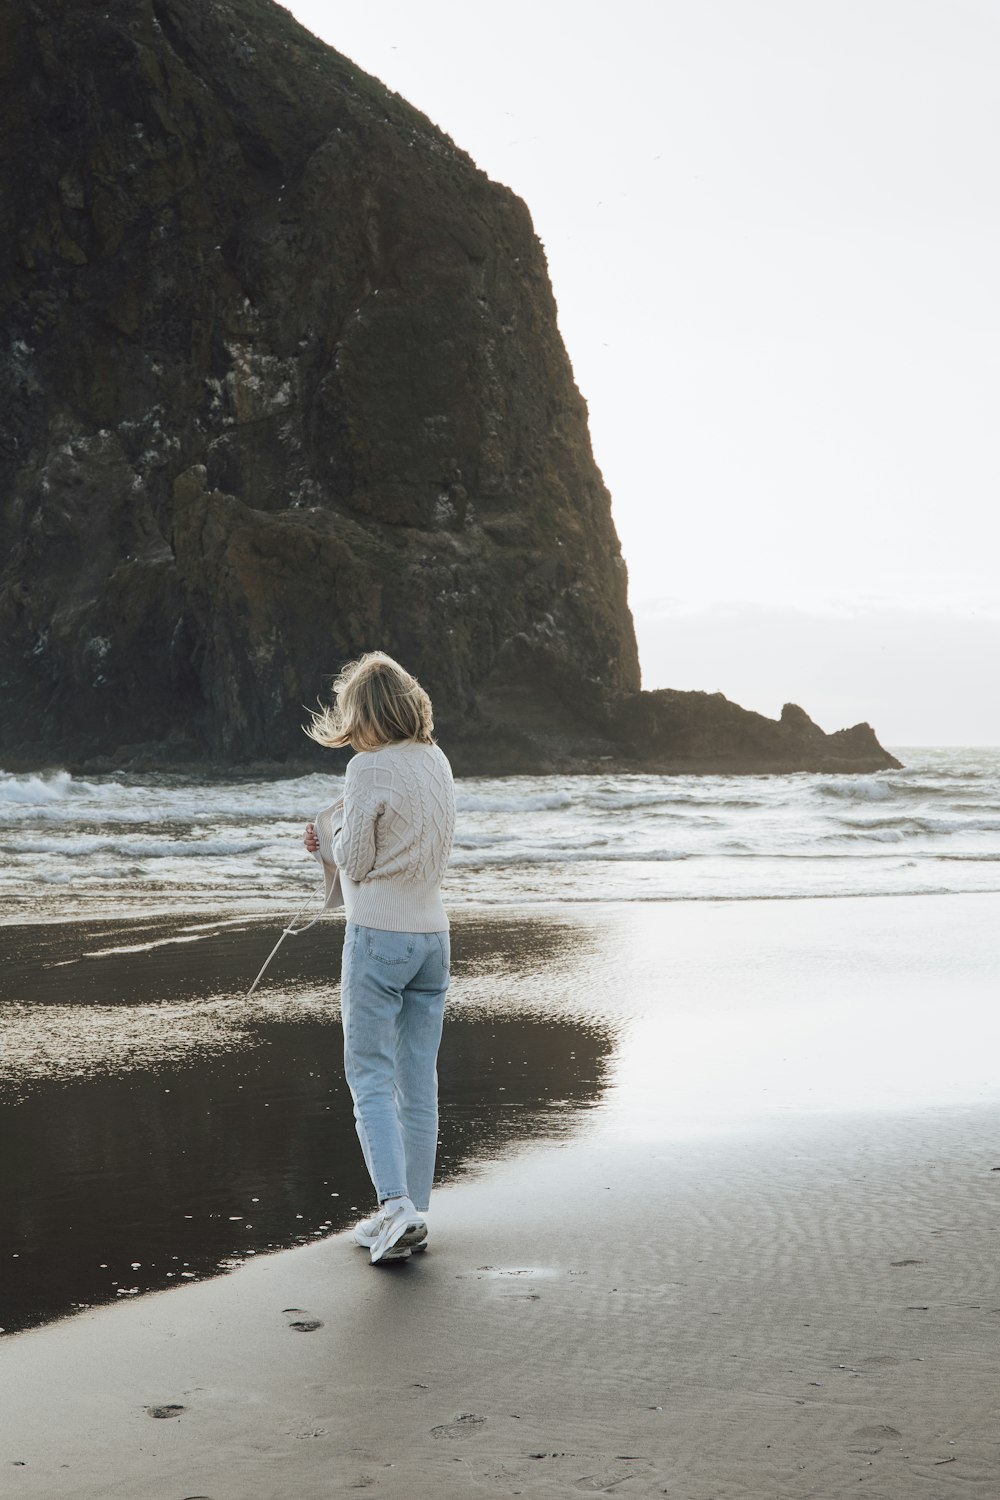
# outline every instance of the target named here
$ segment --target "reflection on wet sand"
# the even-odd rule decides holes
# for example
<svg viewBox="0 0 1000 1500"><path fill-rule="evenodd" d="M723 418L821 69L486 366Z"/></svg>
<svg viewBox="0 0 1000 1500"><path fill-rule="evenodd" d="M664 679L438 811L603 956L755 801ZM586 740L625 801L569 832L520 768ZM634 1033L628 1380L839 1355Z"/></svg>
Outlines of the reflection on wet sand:
<svg viewBox="0 0 1000 1500"><path fill-rule="evenodd" d="M5 930L0 999L0 1261L4 1268L0 1324L8 1332L88 1306L224 1271L251 1255L336 1232L369 1207L371 1200L341 1069L341 1038L334 977L339 971L342 923L331 923L283 947L263 989L246 1005L241 996L272 939L271 929L242 919L185 930L167 922L80 924ZM530 1139L561 1135L600 1097L609 1075L615 1025L546 1006L547 975L559 970L559 955L582 940L569 924L542 919L460 921L453 929L454 996L441 1053L441 1180Z"/></svg>

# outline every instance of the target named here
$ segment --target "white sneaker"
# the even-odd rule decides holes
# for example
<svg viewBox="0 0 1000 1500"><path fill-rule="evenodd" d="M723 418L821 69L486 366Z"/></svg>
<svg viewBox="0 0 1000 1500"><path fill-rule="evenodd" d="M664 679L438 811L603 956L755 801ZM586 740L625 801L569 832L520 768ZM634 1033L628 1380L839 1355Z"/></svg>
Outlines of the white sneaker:
<svg viewBox="0 0 1000 1500"><path fill-rule="evenodd" d="M370 1248L376 1237L384 1214L380 1205L373 1214L367 1218L361 1220L354 1228L352 1232L352 1237L355 1243L361 1247Z"/></svg>
<svg viewBox="0 0 1000 1500"><path fill-rule="evenodd" d="M371 1216L360 1221L352 1231L352 1237L357 1245L370 1249L376 1239L384 1218L383 1210L380 1206ZM383 1260L405 1259L410 1257L411 1251L409 1247L396 1245L381 1256Z"/></svg>
<svg viewBox="0 0 1000 1500"><path fill-rule="evenodd" d="M427 1226L425 1217L407 1196L390 1200L381 1207L376 1231L369 1241L370 1257L373 1264L385 1259L395 1259L408 1254L414 1249L423 1247L427 1237ZM363 1227L367 1228L373 1221L368 1219L356 1228L355 1239L360 1243L364 1242L357 1238Z"/></svg>
<svg viewBox="0 0 1000 1500"><path fill-rule="evenodd" d="M358 1246L370 1249L376 1240L384 1218L384 1208L380 1205L370 1216L358 1222L352 1231L352 1238ZM410 1238L404 1234L402 1245L398 1244L383 1255L381 1259L404 1258L413 1250L425 1250L427 1243L427 1228L424 1220L424 1231L416 1243L412 1243Z"/></svg>

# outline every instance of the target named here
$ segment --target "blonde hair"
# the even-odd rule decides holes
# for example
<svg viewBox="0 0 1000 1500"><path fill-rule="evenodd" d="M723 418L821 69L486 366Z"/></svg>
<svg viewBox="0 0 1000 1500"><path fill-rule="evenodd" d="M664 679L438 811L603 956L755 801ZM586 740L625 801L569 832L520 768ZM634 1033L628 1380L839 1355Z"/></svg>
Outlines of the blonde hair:
<svg viewBox="0 0 1000 1500"><path fill-rule="evenodd" d="M358 751L373 751L393 742L404 741L434 744L431 700L417 680L385 652L372 651L344 666L333 683L334 704L311 713L312 723L303 727L305 733L321 745L338 748L350 745Z"/></svg>

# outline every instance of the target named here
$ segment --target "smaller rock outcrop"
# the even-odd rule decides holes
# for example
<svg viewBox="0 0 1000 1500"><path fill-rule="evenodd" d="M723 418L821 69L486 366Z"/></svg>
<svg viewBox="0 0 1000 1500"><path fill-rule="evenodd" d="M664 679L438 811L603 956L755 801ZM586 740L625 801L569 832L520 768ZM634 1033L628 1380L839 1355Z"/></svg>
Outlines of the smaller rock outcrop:
<svg viewBox="0 0 1000 1500"><path fill-rule="evenodd" d="M794 772L856 773L900 768L901 763L884 748L867 722L826 734L799 705L785 703L779 721L746 709L727 699L722 693L662 689L619 696L605 713L587 712L587 704L580 704L575 722L568 726L564 712L558 720L547 722L540 712L528 721L521 706L508 733L494 722L489 733L460 732L449 751L457 768L484 774L509 774L521 771L611 771L656 774L784 774Z"/></svg>
<svg viewBox="0 0 1000 1500"><path fill-rule="evenodd" d="M786 703L777 721L731 702L723 694L663 689L634 695L623 703L618 722L627 753L643 763L643 768L671 771L693 770L719 772L861 771L899 768L901 763L881 746L871 726L866 723L826 734L798 704Z"/></svg>

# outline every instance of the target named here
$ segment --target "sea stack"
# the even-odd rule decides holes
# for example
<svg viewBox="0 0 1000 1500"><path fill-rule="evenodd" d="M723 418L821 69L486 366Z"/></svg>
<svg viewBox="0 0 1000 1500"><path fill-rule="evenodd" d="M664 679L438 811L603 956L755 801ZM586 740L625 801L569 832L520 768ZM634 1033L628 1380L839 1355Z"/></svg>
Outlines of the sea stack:
<svg viewBox="0 0 1000 1500"><path fill-rule="evenodd" d="M420 676L438 705L438 731L458 770L653 769L870 769L895 764L865 725L828 737L806 720L769 721L702 694L643 694L621 550L557 319L544 253L526 207L417 110L308 33L272 0L8 0L0 20L0 127L3 131L0 398L0 752L6 765L307 764L321 757L299 726L342 662L373 646L390 651Z"/></svg>

